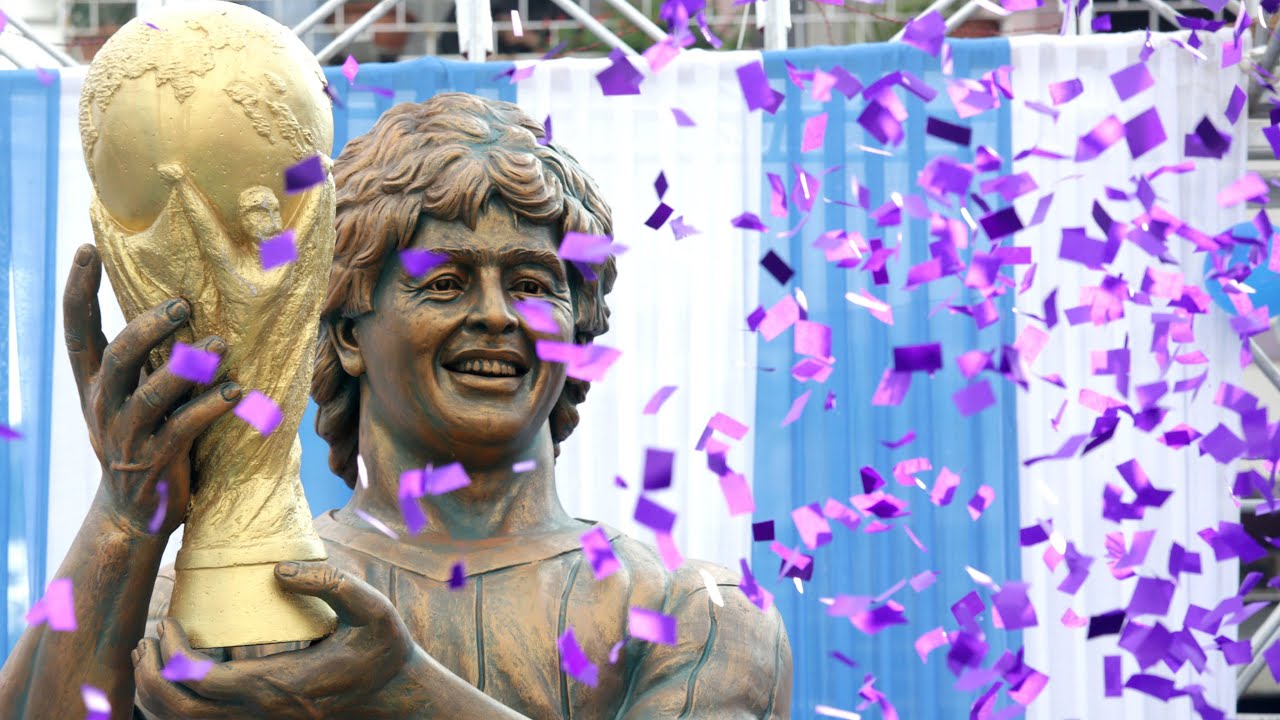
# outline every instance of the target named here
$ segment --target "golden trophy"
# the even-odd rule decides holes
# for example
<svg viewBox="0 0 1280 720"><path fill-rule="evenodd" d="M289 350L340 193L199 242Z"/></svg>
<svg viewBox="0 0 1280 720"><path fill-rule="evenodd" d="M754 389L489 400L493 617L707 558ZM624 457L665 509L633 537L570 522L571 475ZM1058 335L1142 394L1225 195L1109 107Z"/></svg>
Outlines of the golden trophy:
<svg viewBox="0 0 1280 720"><path fill-rule="evenodd" d="M79 106L83 148L95 192L90 209L95 238L114 292L128 320L171 297L183 297L192 305L191 321L176 339L185 343L215 333L229 344L215 380L235 379L247 393L257 389L279 404L284 420L267 436L229 413L195 442L192 466L197 482L177 560L171 614L182 623L194 647L224 647L315 639L333 630L336 617L322 600L280 592L272 573L276 561L326 559L301 486L298 428L306 405L321 303L334 247L335 190L331 174L332 112L320 66L305 45L286 28L250 8L224 2L188 2L128 23L106 43L89 68ZM258 245L288 229L295 232L297 260L264 271ZM325 181L293 195L284 190L285 169L318 155ZM164 361L170 346L150 359L152 369Z"/></svg>

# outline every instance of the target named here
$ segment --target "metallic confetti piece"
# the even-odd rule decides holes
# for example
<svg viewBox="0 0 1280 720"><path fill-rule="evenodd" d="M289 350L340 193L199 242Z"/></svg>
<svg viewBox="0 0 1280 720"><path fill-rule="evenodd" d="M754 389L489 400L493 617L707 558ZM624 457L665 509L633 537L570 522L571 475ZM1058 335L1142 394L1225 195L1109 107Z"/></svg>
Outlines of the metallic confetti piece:
<svg viewBox="0 0 1280 720"><path fill-rule="evenodd" d="M539 333L556 334L560 333L560 326L556 321L551 303L537 298L528 298L517 301L513 305L515 309L525 321L531 330Z"/></svg>
<svg viewBox="0 0 1280 720"><path fill-rule="evenodd" d="M161 480L156 484L157 505L148 525L148 531L152 534L158 533L163 524L165 518L167 514L168 498L168 482Z"/></svg>
<svg viewBox="0 0 1280 720"><path fill-rule="evenodd" d="M592 568L593 574L596 580L603 580L616 572L620 568L620 564L612 550L611 544L603 528L596 527L580 536L581 547Z"/></svg>
<svg viewBox="0 0 1280 720"><path fill-rule="evenodd" d="M49 582L44 595L33 604L25 616L25 622L30 626L46 623L51 630L62 632L76 631L77 625L75 610L73 582L70 578L59 578Z"/></svg>
<svg viewBox="0 0 1280 720"><path fill-rule="evenodd" d="M943 365L941 343L930 343L921 345L907 346L898 346L893 348L894 372L904 373L923 372L931 374L941 369Z"/></svg>
<svg viewBox="0 0 1280 720"><path fill-rule="evenodd" d="M565 372L570 377L590 382L601 380L609 369L622 353L618 350L597 344L582 345L545 340L537 340L535 346L537 356L543 361L566 364Z"/></svg>
<svg viewBox="0 0 1280 720"><path fill-rule="evenodd" d="M818 115L810 117L806 120L802 137L801 152L808 152L823 147L828 118L828 114L824 112Z"/></svg>
<svg viewBox="0 0 1280 720"><path fill-rule="evenodd" d="M752 523L753 542L766 542L774 540L775 532L774 521L769 520Z"/></svg>
<svg viewBox="0 0 1280 720"><path fill-rule="evenodd" d="M906 25L901 41L917 48L935 57L939 56L947 29L945 21L941 14L934 9L926 14L912 18Z"/></svg>
<svg viewBox="0 0 1280 720"><path fill-rule="evenodd" d="M300 193L314 186L325 182L327 174L320 156L316 154L286 169L284 176L284 181L286 194L295 194Z"/></svg>
<svg viewBox="0 0 1280 720"><path fill-rule="evenodd" d="M1219 192L1217 196L1217 203L1223 207L1232 207L1244 201L1258 199L1266 196L1268 191L1267 183L1256 172L1249 172Z"/></svg>
<svg viewBox="0 0 1280 720"><path fill-rule="evenodd" d="M677 386L663 386L657 391L653 395L646 404L643 410L643 414L648 415L655 415L668 398L677 390Z"/></svg>
<svg viewBox="0 0 1280 720"><path fill-rule="evenodd" d="M609 53L610 66L595 76L605 96L630 95L640 95L640 85L645 76L633 66L622 51L615 49Z"/></svg>
<svg viewBox="0 0 1280 720"><path fill-rule="evenodd" d="M1125 136L1132 157L1136 160L1164 142L1167 138L1156 107L1152 107L1124 124Z"/></svg>
<svg viewBox="0 0 1280 720"><path fill-rule="evenodd" d="M773 606L773 594L759 585L751 571L746 559L740 559L740 568L742 572L742 578L738 586L747 598L762 612L767 612Z"/></svg>
<svg viewBox="0 0 1280 720"><path fill-rule="evenodd" d="M1136 63L1110 75L1111 81L1121 101L1127 100L1141 92L1154 86L1156 80L1144 63Z"/></svg>
<svg viewBox="0 0 1280 720"><path fill-rule="evenodd" d="M670 533L677 517L674 512L641 495L637 500L634 516L635 520L641 524L654 530L659 533Z"/></svg>
<svg viewBox="0 0 1280 720"><path fill-rule="evenodd" d="M196 681L202 680L213 666L214 662L206 659L202 660L190 658L184 654L179 653L171 656L162 671L162 677L171 682Z"/></svg>
<svg viewBox="0 0 1280 720"><path fill-rule="evenodd" d="M678 127L693 127L697 125L690 116L682 110L677 108L671 108L671 111Z"/></svg>
<svg viewBox="0 0 1280 720"><path fill-rule="evenodd" d="M270 269L297 261L298 253L295 241L295 232L291 228L285 230L278 235L263 241L259 246L261 265L264 270Z"/></svg>
<svg viewBox="0 0 1280 720"><path fill-rule="evenodd" d="M972 128L950 123L935 117L928 116L926 126L926 134L966 147L970 145L972 134Z"/></svg>
<svg viewBox="0 0 1280 720"><path fill-rule="evenodd" d="M976 522L995 499L995 490L989 486L985 484L981 486L967 505L968 512L973 520Z"/></svg>
<svg viewBox="0 0 1280 720"><path fill-rule="evenodd" d="M566 233L559 247L559 256L566 260L590 264L604 264L609 257L623 254L627 250L626 246L615 243L607 236L586 234L572 231Z"/></svg>
<svg viewBox="0 0 1280 720"><path fill-rule="evenodd" d="M812 391L806 391L795 399L787 413L784 417L780 426L785 427L796 421L801 415L808 401Z"/></svg>
<svg viewBox="0 0 1280 720"><path fill-rule="evenodd" d="M1106 33L1112 31L1112 14L1101 14L1094 17L1091 22L1091 31L1098 33Z"/></svg>
<svg viewBox="0 0 1280 720"><path fill-rule="evenodd" d="M85 720L111 720L111 706L107 694L99 688L87 684L81 686L81 698L86 710ZM0 30L4 24L0 22Z"/></svg>
<svg viewBox="0 0 1280 720"><path fill-rule="evenodd" d="M1027 594L1028 583L1017 581L1011 581L1003 584L992 596L992 604L996 627L1008 630L1018 630L1037 626L1038 622L1034 607Z"/></svg>
<svg viewBox="0 0 1280 720"><path fill-rule="evenodd" d="M780 283L785 285L794 274L794 270L780 257L773 250L769 250L759 263Z"/></svg>
<svg viewBox="0 0 1280 720"><path fill-rule="evenodd" d="M389 528L385 523L361 509L356 507L354 514L383 534L394 540L399 540L399 535Z"/></svg>
<svg viewBox="0 0 1280 720"><path fill-rule="evenodd" d="M457 591L463 589L466 584L466 578L465 567L463 561L459 560L451 566L448 584L450 591Z"/></svg>
<svg viewBox="0 0 1280 720"><path fill-rule="evenodd" d="M660 202L658 206L646 220L645 225L655 230L659 229L664 225L674 212L674 209L666 204Z"/></svg>
<svg viewBox="0 0 1280 720"><path fill-rule="evenodd" d="M423 488L424 494L435 496L442 495L468 486L472 483L460 462L454 462L437 469L430 468L424 469Z"/></svg>
<svg viewBox="0 0 1280 720"><path fill-rule="evenodd" d="M628 634L634 638L665 645L675 645L677 634L677 621L675 617L669 616L656 611L633 606L629 609L628 620Z"/></svg>
<svg viewBox="0 0 1280 720"><path fill-rule="evenodd" d="M283 420L283 413L277 404L269 397L260 391L252 390L236 407L233 412L238 417L253 427L264 436L270 435Z"/></svg>
<svg viewBox="0 0 1280 720"><path fill-rule="evenodd" d="M398 491L398 499L405 524L409 533L415 535L421 532L429 522L418 500L425 495L425 472L419 468L401 473Z"/></svg>
<svg viewBox="0 0 1280 720"><path fill-rule="evenodd" d="M221 358L215 353L188 345L181 342L175 342L170 358L166 366L169 372L175 376L201 384L209 384L213 382Z"/></svg>
<svg viewBox="0 0 1280 720"><path fill-rule="evenodd" d="M763 109L771 114L777 110L785 96L769 86L766 72L762 62L756 61L737 68L736 73L741 89L749 110Z"/></svg>
<svg viewBox="0 0 1280 720"><path fill-rule="evenodd" d="M353 84L358 73L359 69L359 63L352 55L348 55L341 67L341 72L348 81L348 84Z"/></svg>
<svg viewBox="0 0 1280 720"><path fill-rule="evenodd" d="M719 483L727 504L730 517L736 517L742 515L749 515L755 512L756 506L750 486L747 482L745 476L731 472L720 474Z"/></svg>
<svg viewBox="0 0 1280 720"><path fill-rule="evenodd" d="M1126 127L1112 114L1103 120L1091 130L1079 139L1074 160L1078 163L1096 158L1103 152L1125 136Z"/></svg>
<svg viewBox="0 0 1280 720"><path fill-rule="evenodd" d="M400 251L399 256L402 265L409 276L417 278L425 274L433 268L449 261L449 257L441 253L419 249L411 248Z"/></svg>
<svg viewBox="0 0 1280 720"><path fill-rule="evenodd" d="M672 471L675 453L671 451L650 448L646 448L645 455L643 477L643 490L656 490L670 487L672 480Z"/></svg>
<svg viewBox="0 0 1280 720"><path fill-rule="evenodd" d="M596 664L592 663L585 653L577 643L573 628L569 626L565 630L564 634L559 637L557 642L561 663L561 668L570 676L591 687L596 687L598 683L598 668Z"/></svg>

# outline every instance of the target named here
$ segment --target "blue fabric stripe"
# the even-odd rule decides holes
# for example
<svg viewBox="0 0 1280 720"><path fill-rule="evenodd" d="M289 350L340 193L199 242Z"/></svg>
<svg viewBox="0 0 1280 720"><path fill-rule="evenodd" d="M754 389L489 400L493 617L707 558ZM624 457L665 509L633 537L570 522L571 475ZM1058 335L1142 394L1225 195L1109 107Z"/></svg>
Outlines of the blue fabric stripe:
<svg viewBox="0 0 1280 720"><path fill-rule="evenodd" d="M348 140L368 132L382 113L401 102L421 102L440 92L462 91L515 103L517 88L505 77L497 77L512 67L510 63L471 63L430 58L421 58L406 62L361 64L356 80L356 87L372 87L390 89L396 94L391 99L367 90L353 89L336 65L324 68L327 80L340 98L344 107L334 107L334 157L339 156ZM327 510L345 505L352 492L328 469L328 444L315 433L316 405L310 401L299 432L302 445L302 482L312 513L317 515Z"/></svg>
<svg viewBox="0 0 1280 720"><path fill-rule="evenodd" d="M850 708L857 704L856 690L868 673L904 717L963 717L976 693L957 693L940 649L922 666L912 646L917 636L936 627L956 628L949 606L975 586L963 569L968 564L1001 580L1020 578L1014 391L1004 381L992 380L1000 405L966 421L953 406L950 396L966 384L953 365L956 355L971 349L993 350L1013 339L1013 324L1007 320L979 332L970 318L930 310L946 300L974 303L951 278L905 293L905 269L928 258L928 224L905 215L904 227L878 228L865 211L832 204L814 208L812 221L791 239L777 239L777 232L794 228L802 217L792 205L787 219L764 218L772 227L762 240L797 270L790 286L804 289L811 319L831 325L837 370L824 385L802 384L789 377L795 361L790 331L771 343L759 343L755 466L756 520L775 519L781 543L803 549L789 514L796 506L862 493L858 468L872 464L890 481L888 491L911 502L909 525L929 551L921 554L901 530L880 534L851 533L836 524L833 544L818 550L813 580L799 596L789 581L775 581L781 563L764 542L756 546L752 560L758 578L774 591L789 632L795 660L794 717L808 717L817 703ZM797 164L823 180L819 196L851 201L850 181L855 177L870 190L872 210L889 199L889 192L917 193L916 176L930 158L945 152L966 161L973 157L923 132L927 114L974 128L974 147L985 143L1010 158L1011 125L1009 106L961 122L947 98L938 61L902 43L764 53L765 66L775 88L785 89L787 98L777 116L765 115L763 168L782 176L791 189ZM891 158L863 152L856 145L879 146L856 122L865 100L848 101L835 90L831 102L819 103L787 80L786 61L803 70L842 66L867 85L893 70L911 70L941 93L929 106L900 90L909 114L906 140ZM918 595L906 587L893 597L904 606L908 622L868 637L841 618L829 618L817 598L844 595L876 596L904 578L929 569L940 572L937 584ZM823 231L840 228L897 246L899 229L904 233L901 256L891 263L889 287L874 288L868 273L838 269L810 245ZM918 376L901 408L873 408L869 402L895 346L941 341L947 366L932 379ZM936 471L922 475L930 483L944 464L963 478L950 507L935 508L924 493L897 485L890 477L894 463L917 455L931 458ZM956 77L974 77L1010 61L1006 39L953 42ZM894 306L895 326L888 327L845 300L844 293L864 288ZM799 154L805 118L826 110L829 114L826 142L822 151ZM978 523L972 521L963 506L984 482L996 489L997 500ZM1020 634L989 629L988 666L1005 648L1020 646ZM784 430L778 428L793 399L810 388L814 392L801 419ZM762 270L760 301L769 307L787 292ZM893 452L880 444L914 429L920 436L913 444ZM821 405L828 390L837 393L837 409L824 413ZM854 670L830 658L834 650L856 660ZM997 304L1006 319L1013 302L1007 295ZM763 208L769 208L770 186L762 178Z"/></svg>
<svg viewBox="0 0 1280 720"><path fill-rule="evenodd" d="M0 444L0 466L6 469L8 482L0 496L0 536L7 541L0 564L11 588L15 579L8 564L8 547L17 541L24 545L26 597L9 596L5 609L5 649L7 655L23 625L22 612L42 595L46 580L49 460L50 456L55 292L58 141L60 80L56 74L45 84L31 71L0 72L0 157L8 164L0 180L0 256L4 257L6 273L0 289L0 335L0 416L5 418L15 389L7 387L13 369L8 367L9 297L12 290L21 413L22 440Z"/></svg>

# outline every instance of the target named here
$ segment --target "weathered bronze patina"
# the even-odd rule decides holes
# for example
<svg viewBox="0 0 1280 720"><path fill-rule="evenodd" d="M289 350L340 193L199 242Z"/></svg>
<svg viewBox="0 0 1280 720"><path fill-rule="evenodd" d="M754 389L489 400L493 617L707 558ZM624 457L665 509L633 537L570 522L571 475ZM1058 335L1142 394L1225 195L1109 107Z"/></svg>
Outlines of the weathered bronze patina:
<svg viewBox="0 0 1280 720"><path fill-rule="evenodd" d="M750 603L727 570L695 561L669 573L653 549L607 527L568 515L555 491L555 456L576 425L589 386L535 354L537 339L587 343L607 329L606 295L616 275L612 259L585 276L556 253L566 231L612 235L609 209L583 168L514 105L457 93L389 109L367 135L351 140L335 163L337 240L323 304L311 392L320 407L317 428L330 445L330 466L356 491L345 509L323 513L314 524L329 556L328 562L281 562L273 571L281 590L325 601L337 613L337 630L316 642L203 651L193 649L181 623L166 616L174 575L158 566L167 537L180 523L194 481L203 491L208 481L191 459L192 443L239 400L242 377L198 393L162 366L138 380L152 350L192 325L191 299L169 299L136 316L111 344L101 333L96 299L103 266L93 246L80 248L64 296L68 349L104 477L97 500L57 576L74 579L79 629L68 634L30 627L0 673L0 705L6 718L60 718L79 713L82 684L106 690L116 718L788 718L792 660L781 618ZM421 533L408 532L398 499L401 472L457 462L467 470L470 486L417 501L428 521ZM677 642L667 646L628 637L629 608L656 610L677 619ZM580 547L580 535L598 528L610 539L620 569L598 581ZM599 672L594 686L566 674L556 640L569 627ZM170 682L161 673L177 654L217 661L202 679ZM525 298L548 302L558 327L555 333L535 333L514 306ZM415 277L400 260L401 250L436 252L443 262ZM147 532L164 481L171 511L158 533ZM226 356L236 351L223 337L196 342ZM461 562L465 583L451 588L452 568Z"/></svg>

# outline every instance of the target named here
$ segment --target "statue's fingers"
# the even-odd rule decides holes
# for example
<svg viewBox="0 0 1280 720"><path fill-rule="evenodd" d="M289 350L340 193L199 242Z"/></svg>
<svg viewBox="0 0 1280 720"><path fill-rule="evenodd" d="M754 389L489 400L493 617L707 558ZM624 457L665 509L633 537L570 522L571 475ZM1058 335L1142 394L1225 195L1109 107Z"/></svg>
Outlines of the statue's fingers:
<svg viewBox="0 0 1280 720"><path fill-rule="evenodd" d="M357 627L367 625L396 612L389 600L370 585L327 562L290 562L280 562L276 566L277 581L285 591L317 597L332 607L341 623Z"/></svg>
<svg viewBox="0 0 1280 720"><path fill-rule="evenodd" d="M69 273L63 297L64 333L66 346L83 408L88 384L100 366L107 342L101 328L101 316L98 298L102 272L101 262L95 247L89 243L80 247L76 253L73 266Z"/></svg>
<svg viewBox="0 0 1280 720"><path fill-rule="evenodd" d="M138 388L126 402L122 413L131 432L146 430L156 427L164 417L172 413L182 398L194 385L192 381L173 374L166 365L143 379ZM221 339L214 337L202 339L195 347L219 354L225 351L226 345Z"/></svg>
<svg viewBox="0 0 1280 720"><path fill-rule="evenodd" d="M157 433L161 457L172 458L189 449L194 439L207 429L218 419L234 408L241 395L241 387L233 382L228 382L201 394L185 404L168 419Z"/></svg>
<svg viewBox="0 0 1280 720"><path fill-rule="evenodd" d="M113 410L120 407L126 398L137 386L138 378L150 351L185 324L190 316L189 307L185 300L173 299L157 306L137 317L107 346L103 355L100 382L103 391L101 401L106 403L106 410Z"/></svg>
<svg viewBox="0 0 1280 720"><path fill-rule="evenodd" d="M163 678L164 661L159 644L154 638L144 638L132 652L136 692L136 704L148 717L165 718L219 718L232 716L225 707L198 695L186 688Z"/></svg>

